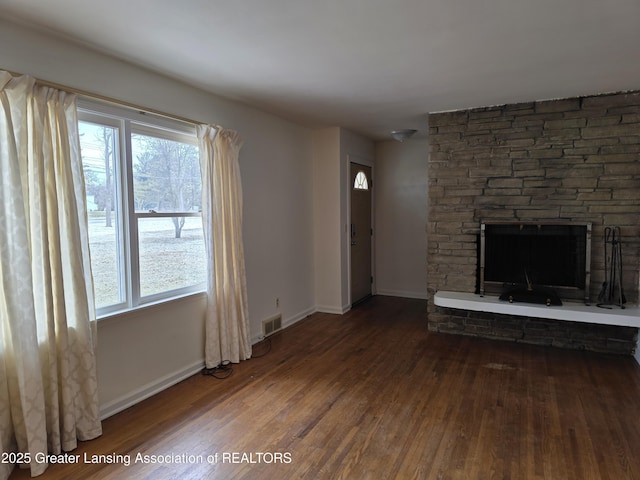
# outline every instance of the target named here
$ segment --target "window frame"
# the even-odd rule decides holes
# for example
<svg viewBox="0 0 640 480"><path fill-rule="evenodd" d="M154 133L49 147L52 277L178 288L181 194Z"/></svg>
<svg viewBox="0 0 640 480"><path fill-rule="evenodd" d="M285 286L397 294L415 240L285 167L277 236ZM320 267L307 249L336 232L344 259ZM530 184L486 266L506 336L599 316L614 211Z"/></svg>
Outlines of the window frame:
<svg viewBox="0 0 640 480"><path fill-rule="evenodd" d="M125 107L99 102L93 99L80 98L78 102L78 121L115 128L118 132L117 146L118 154L114 158L113 177L116 182L114 203L120 211L116 213L118 231L116 235L119 267L118 274L119 298L125 299L116 304L95 308L98 319L199 293L206 292L206 282L146 295L141 295L140 272L139 220L149 218L202 217L202 211L144 212L135 210L132 135L141 135L169 140L198 146L197 134L195 125L154 114Z"/></svg>

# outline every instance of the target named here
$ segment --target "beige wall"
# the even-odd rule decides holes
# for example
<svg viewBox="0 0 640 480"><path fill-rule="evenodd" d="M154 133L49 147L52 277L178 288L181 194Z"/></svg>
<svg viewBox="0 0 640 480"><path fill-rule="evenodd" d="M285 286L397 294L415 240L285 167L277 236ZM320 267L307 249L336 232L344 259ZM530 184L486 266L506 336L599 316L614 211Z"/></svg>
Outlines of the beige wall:
<svg viewBox="0 0 640 480"><path fill-rule="evenodd" d="M414 139L402 143L390 141L376 143L375 211L376 236L376 273L375 278L376 294L427 299L426 266L427 180L428 139Z"/></svg>
<svg viewBox="0 0 640 480"><path fill-rule="evenodd" d="M244 142L240 156L244 203L244 238L252 341L261 337L261 322L277 313L282 314L283 326L289 325L318 310L338 313L349 309L348 190L348 160L353 157L375 164L375 144L361 135L336 127L315 131L236 102L222 98L65 40L0 19L0 44L10 47L0 49L0 68L20 73L156 110L238 130ZM200 370L203 364L204 297L200 295L102 320L98 323L98 367L101 410L104 417L112 414ZM390 290L405 290L404 285L394 286L391 280ZM386 222L379 222L378 235Z"/></svg>
<svg viewBox="0 0 640 480"><path fill-rule="evenodd" d="M313 134L313 204L314 226L314 260L315 302L318 309L328 313L342 313L341 291L340 238L341 233L340 210L340 131L338 127L316 130Z"/></svg>
<svg viewBox="0 0 640 480"><path fill-rule="evenodd" d="M329 313L343 313L350 309L350 246L348 234L348 225L350 221L349 202L349 160L356 160L373 166L375 151L373 142L363 136L339 127L332 127L313 131L314 220L314 248L316 305L318 310Z"/></svg>
<svg viewBox="0 0 640 480"><path fill-rule="evenodd" d="M281 311L284 326L304 317L315 310L313 232L313 192L310 130L253 108L221 98L77 45L0 20L0 68L32 75L39 78L153 109L238 130L244 142L240 157L244 199L244 235L251 330L254 341L261 333L261 321ZM103 414L108 415L202 368L203 316L204 304L200 296L157 307L152 307L98 322L98 358L100 398ZM275 305L275 297L280 298L280 308Z"/></svg>

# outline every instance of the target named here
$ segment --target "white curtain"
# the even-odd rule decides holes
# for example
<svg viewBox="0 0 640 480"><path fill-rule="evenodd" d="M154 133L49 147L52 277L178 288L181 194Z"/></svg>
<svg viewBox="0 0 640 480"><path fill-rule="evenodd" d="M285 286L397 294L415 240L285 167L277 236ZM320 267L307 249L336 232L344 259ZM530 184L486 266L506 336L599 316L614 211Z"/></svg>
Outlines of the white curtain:
<svg viewBox="0 0 640 480"><path fill-rule="evenodd" d="M205 323L205 362L207 368L213 368L225 361L236 363L251 357L251 350L242 230L242 191L238 159L241 144L237 132L201 125L198 129L202 183L202 211L205 243L207 250L209 279L208 284L208 298Z"/></svg>
<svg viewBox="0 0 640 480"><path fill-rule="evenodd" d="M38 85L28 76L14 77L8 72L0 71L0 166L1 178L0 203L0 452L19 452L31 460L29 466L33 476L41 474L48 465L36 461L36 453L58 453L75 449L78 440L88 440L101 435L97 389L95 349L95 314L90 267L84 185L77 127L76 99L74 95ZM13 466L0 462L0 479L7 479Z"/></svg>

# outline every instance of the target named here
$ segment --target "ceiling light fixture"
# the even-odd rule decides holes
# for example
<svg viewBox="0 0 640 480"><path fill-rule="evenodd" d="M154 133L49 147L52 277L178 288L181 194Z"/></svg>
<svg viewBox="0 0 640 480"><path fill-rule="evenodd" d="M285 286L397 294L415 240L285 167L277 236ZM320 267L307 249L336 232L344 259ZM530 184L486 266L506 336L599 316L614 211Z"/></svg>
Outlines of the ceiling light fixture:
<svg viewBox="0 0 640 480"><path fill-rule="evenodd" d="M402 142L412 137L417 131L418 130L413 129L403 129L401 130L396 130L392 131L390 135L393 139L397 141Z"/></svg>

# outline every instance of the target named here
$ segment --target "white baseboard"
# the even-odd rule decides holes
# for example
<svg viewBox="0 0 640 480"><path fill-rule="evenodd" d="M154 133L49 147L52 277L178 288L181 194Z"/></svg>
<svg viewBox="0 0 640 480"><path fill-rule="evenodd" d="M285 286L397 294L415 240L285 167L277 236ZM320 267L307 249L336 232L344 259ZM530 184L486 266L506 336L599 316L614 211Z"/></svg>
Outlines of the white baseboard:
<svg viewBox="0 0 640 480"><path fill-rule="evenodd" d="M204 368L204 359L180 370L157 379L139 388L105 404L100 406L100 411L101 421L124 410L164 390L197 373Z"/></svg>
<svg viewBox="0 0 640 480"><path fill-rule="evenodd" d="M294 324L312 314L318 312L317 308L310 308L288 319L284 320L282 325L284 329L285 328Z"/></svg>
<svg viewBox="0 0 640 480"><path fill-rule="evenodd" d="M171 374L166 375L118 398L100 406L100 411L101 419L103 420L124 410L164 390L201 371L204 366L204 358L203 360L194 363ZM283 321L283 329L294 324L312 314L318 312L334 314L344 314L351 307L344 307L340 308L323 306L318 306L296 314ZM382 290L375 294L382 295L410 298L426 299L426 294L409 292L391 291ZM634 356L636 361L640 364L640 341ZM257 343L263 339L260 337L251 339L253 344Z"/></svg>
<svg viewBox="0 0 640 480"><path fill-rule="evenodd" d="M322 313L335 314L339 315L343 314L347 312L351 309L351 305L346 305L341 307L329 306L320 305L316 307L316 311Z"/></svg>
<svg viewBox="0 0 640 480"><path fill-rule="evenodd" d="M293 316L286 319L283 319L282 324L283 329L288 327L294 324L312 314L318 311L316 308L310 308ZM252 345L256 344L263 340L262 334L258 334L257 336L252 336L251 341Z"/></svg>
<svg viewBox="0 0 640 480"><path fill-rule="evenodd" d="M100 415L102 420L114 415L158 393L201 371L205 364L203 359L179 370L173 373L166 375L121 396L105 404L100 406ZM299 313L283 321L283 328L290 326L316 312L317 308L312 308ZM261 335L250 340L255 344L262 340Z"/></svg>
<svg viewBox="0 0 640 480"><path fill-rule="evenodd" d="M151 382L118 398L100 406L100 415L102 420L114 415L160 392L201 371L204 367L204 358L202 360L181 369L171 374L166 375ZM286 328L314 313L319 312L337 314L343 314L350 309L350 306L340 308L317 306L301 312L293 316L283 320L282 327ZM262 340L261 334L251 339L252 344L256 344Z"/></svg>
<svg viewBox="0 0 640 480"><path fill-rule="evenodd" d="M422 299L426 300L427 298L426 288L424 292L416 292L406 291L377 289L376 293L377 295L398 297L418 299Z"/></svg>

